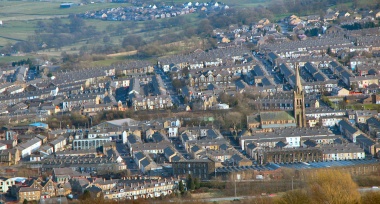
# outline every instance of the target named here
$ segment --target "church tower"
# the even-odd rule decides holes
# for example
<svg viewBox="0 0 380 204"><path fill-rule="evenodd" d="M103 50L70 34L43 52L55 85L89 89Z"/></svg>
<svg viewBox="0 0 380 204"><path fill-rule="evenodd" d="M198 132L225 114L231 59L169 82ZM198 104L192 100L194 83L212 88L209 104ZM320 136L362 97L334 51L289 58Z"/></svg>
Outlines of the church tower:
<svg viewBox="0 0 380 204"><path fill-rule="evenodd" d="M306 127L305 105L304 100L304 93L299 72L299 66L297 62L295 65L296 83L294 89L293 103L294 113L294 117L296 121L297 127Z"/></svg>

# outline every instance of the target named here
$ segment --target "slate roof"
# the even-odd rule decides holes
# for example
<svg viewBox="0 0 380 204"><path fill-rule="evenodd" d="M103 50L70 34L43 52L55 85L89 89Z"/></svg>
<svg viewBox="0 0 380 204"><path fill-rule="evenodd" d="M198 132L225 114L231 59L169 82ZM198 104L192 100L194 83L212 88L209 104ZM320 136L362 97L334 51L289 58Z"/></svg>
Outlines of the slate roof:
<svg viewBox="0 0 380 204"><path fill-rule="evenodd" d="M268 86L275 85L271 82L272 81L268 79L268 77L263 77L265 78L262 78L261 82L263 86Z"/></svg>
<svg viewBox="0 0 380 204"><path fill-rule="evenodd" d="M195 145L190 148L191 152L196 152L200 150L200 147L196 145Z"/></svg>
<svg viewBox="0 0 380 204"><path fill-rule="evenodd" d="M146 157L142 152L138 152L135 154L135 158L139 161L144 158Z"/></svg>
<svg viewBox="0 0 380 204"><path fill-rule="evenodd" d="M229 148L227 144L223 144L219 146L219 149L222 150L227 150Z"/></svg>
<svg viewBox="0 0 380 204"><path fill-rule="evenodd" d="M329 64L333 67L335 68L336 67L341 66L335 61L331 61Z"/></svg>
<svg viewBox="0 0 380 204"><path fill-rule="evenodd" d="M207 132L207 137L210 139L214 139L218 138L218 136L215 132L214 130L210 129L208 129Z"/></svg>
<svg viewBox="0 0 380 204"><path fill-rule="evenodd" d="M316 147L317 146L316 142L309 139L303 142L305 146L306 145L310 147Z"/></svg>
<svg viewBox="0 0 380 204"><path fill-rule="evenodd" d="M339 124L342 128L343 129L347 131L352 134L356 133L358 130L349 123L347 121L343 120L342 119L339 123Z"/></svg>
<svg viewBox="0 0 380 204"><path fill-rule="evenodd" d="M256 65L255 65L253 69L253 73L254 72L256 76L265 76L265 74L260 66Z"/></svg>
<svg viewBox="0 0 380 204"><path fill-rule="evenodd" d="M149 165L150 163L148 159L146 158L145 158L141 161L141 165L145 167Z"/></svg>
<svg viewBox="0 0 380 204"><path fill-rule="evenodd" d="M234 161L235 162L239 162L244 159L245 158L243 158L239 155L238 154L234 154L230 159Z"/></svg>
<svg viewBox="0 0 380 204"><path fill-rule="evenodd" d="M360 135L356 137L356 143L360 145L361 144L365 144L367 146L371 146L375 144L375 142L370 139L362 134L360 134Z"/></svg>
<svg viewBox="0 0 380 204"><path fill-rule="evenodd" d="M282 141L280 141L276 143L276 147L282 148L288 145Z"/></svg>
<svg viewBox="0 0 380 204"><path fill-rule="evenodd" d="M171 158L172 163L173 162L177 162L181 160L181 158L177 155L175 155L175 156Z"/></svg>
<svg viewBox="0 0 380 204"><path fill-rule="evenodd" d="M339 145L341 144L326 145L322 145L320 148L324 154L329 154L346 153L351 153L360 152L364 152L364 150L357 145L352 143L347 143L349 144L345 144Z"/></svg>
<svg viewBox="0 0 380 204"><path fill-rule="evenodd" d="M314 79L317 81L327 81L328 79L321 73L319 72L314 75Z"/></svg>
<svg viewBox="0 0 380 204"><path fill-rule="evenodd" d="M275 53L271 52L268 54L268 57L272 59L273 60L277 59L278 57Z"/></svg>
<svg viewBox="0 0 380 204"><path fill-rule="evenodd" d="M169 157L174 154L175 154L175 153L171 147L168 147L164 149L164 154Z"/></svg>
<svg viewBox="0 0 380 204"><path fill-rule="evenodd" d="M164 140L164 136L159 132L155 132L152 136L153 140L156 142L160 142Z"/></svg>
<svg viewBox="0 0 380 204"><path fill-rule="evenodd" d="M376 117L372 117L368 119L366 120L368 121L366 121L368 125L372 125L376 127L380 128L380 121L375 118Z"/></svg>
<svg viewBox="0 0 380 204"><path fill-rule="evenodd" d="M129 135L127 138L130 144L134 144L138 142L137 141L134 135Z"/></svg>
<svg viewBox="0 0 380 204"><path fill-rule="evenodd" d="M265 121L280 120L294 120L294 118L290 112L284 111L270 111L266 112L260 112L260 115L261 121Z"/></svg>
<svg viewBox="0 0 380 204"><path fill-rule="evenodd" d="M188 137L187 133L183 133L185 134L182 134L182 138L184 142L188 141L189 139L189 135Z"/></svg>

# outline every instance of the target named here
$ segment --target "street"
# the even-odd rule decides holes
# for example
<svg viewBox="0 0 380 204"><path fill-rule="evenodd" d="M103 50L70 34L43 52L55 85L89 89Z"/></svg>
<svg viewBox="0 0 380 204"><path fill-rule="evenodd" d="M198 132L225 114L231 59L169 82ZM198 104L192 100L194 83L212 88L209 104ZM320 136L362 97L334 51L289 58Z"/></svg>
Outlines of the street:
<svg viewBox="0 0 380 204"><path fill-rule="evenodd" d="M267 71L267 72L273 76L274 82L278 85L283 84L283 80L284 81L282 77L279 73L275 71L273 66L263 57L262 56L261 54L259 58L259 55L257 55L255 56L258 61L260 61Z"/></svg>
<svg viewBox="0 0 380 204"><path fill-rule="evenodd" d="M178 95L175 89L172 84L172 82L169 76L168 76L160 69L156 66L154 68L156 74L160 75L164 83L164 86L167 91L167 94L171 96L172 102L178 106L182 103L180 101Z"/></svg>

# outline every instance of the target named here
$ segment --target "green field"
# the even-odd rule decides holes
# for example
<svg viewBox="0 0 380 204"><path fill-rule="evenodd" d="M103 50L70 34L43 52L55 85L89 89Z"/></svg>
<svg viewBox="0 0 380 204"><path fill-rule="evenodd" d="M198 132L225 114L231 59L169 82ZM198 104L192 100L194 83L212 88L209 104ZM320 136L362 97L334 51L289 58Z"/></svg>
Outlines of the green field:
<svg viewBox="0 0 380 204"><path fill-rule="evenodd" d="M54 17L56 16L73 14L82 13L86 11L93 10L98 10L106 8L110 8L122 6L128 6L131 4L124 3L120 4L110 3L97 3L61 9L60 6L61 2L36 2L14 1L1 1L0 6L0 17L3 21L14 20L22 20L41 19Z"/></svg>
<svg viewBox="0 0 380 204"><path fill-rule="evenodd" d="M0 46L4 46L8 43L14 43L17 41L21 40L25 40L28 36L33 34L34 33L36 21L11 21L4 23L4 24L0 29Z"/></svg>
<svg viewBox="0 0 380 204"><path fill-rule="evenodd" d="M16 61L22 60L23 59L34 58L34 56L32 55L26 55L22 56L0 56L0 63L10 63Z"/></svg>

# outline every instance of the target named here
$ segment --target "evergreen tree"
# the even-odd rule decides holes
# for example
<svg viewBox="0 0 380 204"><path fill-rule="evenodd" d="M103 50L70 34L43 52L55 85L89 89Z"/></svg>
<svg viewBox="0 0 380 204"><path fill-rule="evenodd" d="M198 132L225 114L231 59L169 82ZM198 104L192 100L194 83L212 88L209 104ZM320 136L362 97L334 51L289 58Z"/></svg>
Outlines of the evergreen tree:
<svg viewBox="0 0 380 204"><path fill-rule="evenodd" d="M190 190L190 186L192 181L192 177L189 173L187 179L187 186L186 184L188 190L189 188Z"/></svg>
<svg viewBox="0 0 380 204"><path fill-rule="evenodd" d="M184 186L182 180L179 182L179 190L182 194L184 191Z"/></svg>
<svg viewBox="0 0 380 204"><path fill-rule="evenodd" d="M83 194L78 198L81 200L86 200L91 198L91 193L87 190L85 190Z"/></svg>
<svg viewBox="0 0 380 204"><path fill-rule="evenodd" d="M199 189L200 187L200 179L198 178L196 178L194 179L195 189Z"/></svg>
<svg viewBox="0 0 380 204"><path fill-rule="evenodd" d="M190 174L188 176L188 182L187 180L188 183L187 188L191 190L195 190L195 185L194 180Z"/></svg>
<svg viewBox="0 0 380 204"><path fill-rule="evenodd" d="M27 199L24 199L23 204L28 204L28 203Z"/></svg>
<svg viewBox="0 0 380 204"><path fill-rule="evenodd" d="M332 53L330 46L329 48L328 46L326 54L327 53L329 55L333 54Z"/></svg>

